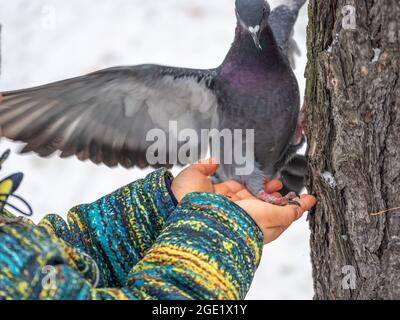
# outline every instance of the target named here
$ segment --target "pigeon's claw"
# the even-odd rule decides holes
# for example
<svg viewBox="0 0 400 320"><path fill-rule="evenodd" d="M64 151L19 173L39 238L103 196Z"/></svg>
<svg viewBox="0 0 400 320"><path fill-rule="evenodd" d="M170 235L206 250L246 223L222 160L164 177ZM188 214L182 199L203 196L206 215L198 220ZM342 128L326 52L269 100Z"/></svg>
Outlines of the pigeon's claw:
<svg viewBox="0 0 400 320"><path fill-rule="evenodd" d="M291 199L289 199L288 202L289 205L294 205L300 207L301 207L301 205L298 201Z"/></svg>
<svg viewBox="0 0 400 320"><path fill-rule="evenodd" d="M298 197L295 192L291 192L285 196L283 196L279 197L265 192L264 190L257 195L257 198L267 203L280 206L284 206L288 204L300 206L298 202L293 200L294 199L298 198Z"/></svg>

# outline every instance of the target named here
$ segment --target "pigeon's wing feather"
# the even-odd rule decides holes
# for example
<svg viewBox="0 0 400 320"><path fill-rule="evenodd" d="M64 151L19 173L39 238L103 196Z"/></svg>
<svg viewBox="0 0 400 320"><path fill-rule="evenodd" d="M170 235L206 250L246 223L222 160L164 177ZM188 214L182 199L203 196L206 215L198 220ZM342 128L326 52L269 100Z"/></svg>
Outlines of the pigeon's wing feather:
<svg viewBox="0 0 400 320"><path fill-rule="evenodd" d="M145 153L157 138L151 137L154 141L146 141L147 133L152 129L160 129L169 139L170 129L170 121L175 121L179 130L188 128L197 130L209 129L217 104L216 98L211 88L215 71L209 70L181 69L154 65L141 65L132 67L120 67L103 70L79 77L29 89L2 93L0 103L0 136L27 143L23 152L35 151L42 156L49 156L59 149L62 157L77 155L80 160L89 159L96 163L104 163L111 167L120 164L126 167L138 166L145 167L149 164ZM160 142L158 151L168 154L168 146Z"/></svg>
<svg viewBox="0 0 400 320"><path fill-rule="evenodd" d="M298 194L300 194L304 188L304 182L307 170L307 161L304 155L296 154L286 165L281 172L281 176L280 179L282 180L284 187L280 192L283 194L287 194L290 192L295 192Z"/></svg>
<svg viewBox="0 0 400 320"><path fill-rule="evenodd" d="M293 67L294 65L295 55L300 53L298 46L294 39L293 40L294 27L300 10L307 0L284 0L281 5L277 7L272 11L269 19L271 28L274 34L276 40L278 44L289 59Z"/></svg>

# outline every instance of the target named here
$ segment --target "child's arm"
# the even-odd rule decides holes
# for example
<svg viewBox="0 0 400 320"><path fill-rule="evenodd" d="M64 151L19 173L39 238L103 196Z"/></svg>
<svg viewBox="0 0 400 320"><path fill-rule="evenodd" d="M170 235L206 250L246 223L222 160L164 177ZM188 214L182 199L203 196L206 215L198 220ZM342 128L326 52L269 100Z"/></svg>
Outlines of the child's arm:
<svg viewBox="0 0 400 320"><path fill-rule="evenodd" d="M191 299L243 299L248 291L261 257L264 235L249 215L225 197L207 193L191 193L183 198L182 202L169 218L164 231L142 261L135 266L128 277L127 287L137 292L139 298L174 299L184 298Z"/></svg>
<svg viewBox="0 0 400 320"><path fill-rule="evenodd" d="M176 201L169 188L172 178L171 174L164 169L155 171L150 174L144 179L139 180L108 195L91 204L77 206L68 213L68 225L58 215L50 215L40 222L40 226L45 226L75 249L79 249L93 258L102 275L100 283L104 286L118 286L124 283L127 275L135 264L140 260L152 245L163 229L170 214L176 207Z"/></svg>
<svg viewBox="0 0 400 320"><path fill-rule="evenodd" d="M260 260L263 241L268 242L277 237L295 220L316 203L314 198L307 196L299 198L300 208L292 207L280 208L266 204L261 215L260 209L263 205L251 204L252 200L245 200L244 206L248 207L252 218L237 205L224 197L209 193L190 193L184 197L180 204L167 220L165 229L145 256L131 271L124 286L119 289L97 289L93 287L69 267L63 266L62 275L67 270L70 277L64 277L59 287L67 289L57 291L57 298L68 299L130 299L242 299L246 296ZM50 298L54 298L51 291L47 291Z"/></svg>
<svg viewBox="0 0 400 320"><path fill-rule="evenodd" d="M56 277L57 290L43 290L40 294L40 298L78 299L239 299L244 298L249 288L260 259L263 243L263 234L249 215L231 201L224 197L208 193L192 193L184 197L181 203L167 220L165 228L155 243L142 260L131 270L124 285L119 289L99 289L95 288L70 266L64 265L56 266Z"/></svg>
<svg viewBox="0 0 400 320"><path fill-rule="evenodd" d="M146 178L92 204L77 208L70 216L71 230L56 216L50 216L38 227L26 221L17 221L5 213L0 216L0 256L0 298L21 299L215 299L243 298L247 292L260 258L262 241L269 242L278 236L297 218L315 204L315 199L307 195L298 200L301 207L292 206L282 207L271 206L253 198L243 187L233 182L213 186L207 177L216 170L216 166L196 165L187 169L174 180L172 190L181 203L176 209L166 184L165 171L157 171ZM129 251L125 251L134 240L131 235L139 236L139 243L146 243L129 261ZM137 225L122 223L121 216L130 217L132 213L143 214L135 217ZM233 202L212 192L229 196ZM280 186L272 188L271 192L278 190ZM145 248L153 245L147 253ZM197 193L203 191L212 193Z"/></svg>

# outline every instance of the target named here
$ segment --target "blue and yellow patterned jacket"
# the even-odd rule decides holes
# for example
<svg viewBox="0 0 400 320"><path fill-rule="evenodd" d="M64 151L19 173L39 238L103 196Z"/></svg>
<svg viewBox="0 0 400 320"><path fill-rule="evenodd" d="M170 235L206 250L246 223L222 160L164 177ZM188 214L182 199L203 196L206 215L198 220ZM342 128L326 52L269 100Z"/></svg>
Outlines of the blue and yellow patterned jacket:
<svg viewBox="0 0 400 320"><path fill-rule="evenodd" d="M27 219L17 219L4 209L0 214L0 299L236 299L243 299L248 291L261 256L263 235L252 219L241 209L224 197L205 193L190 193L177 205L170 191L172 176L165 170L157 170L146 177L92 203L75 207L68 213L68 224L57 215L49 215L36 225Z"/></svg>

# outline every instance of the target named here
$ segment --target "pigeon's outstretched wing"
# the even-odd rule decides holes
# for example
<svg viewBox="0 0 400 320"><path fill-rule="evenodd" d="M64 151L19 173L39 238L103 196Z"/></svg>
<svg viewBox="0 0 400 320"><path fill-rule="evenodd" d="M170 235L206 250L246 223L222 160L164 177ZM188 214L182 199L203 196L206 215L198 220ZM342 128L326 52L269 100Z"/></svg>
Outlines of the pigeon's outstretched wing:
<svg viewBox="0 0 400 320"><path fill-rule="evenodd" d="M292 37L294 32L294 26L296 22L300 10L307 0L282 0L282 4L276 7L271 13L269 20L271 28L274 34L276 40L278 44L289 59L293 67L294 65L295 55L300 52L296 42Z"/></svg>
<svg viewBox="0 0 400 320"><path fill-rule="evenodd" d="M171 133L169 121L176 121L178 130L189 128L197 130L210 128L212 118L217 106L216 98L211 89L215 70L205 70L183 69L153 65L141 65L132 67L120 67L103 70L79 77L29 89L2 93L0 103L0 136L28 143L22 152L34 151L43 156L49 156L59 149L62 157L77 155L80 160L90 159L95 163L103 163L111 167L120 164L126 167L138 166L145 168L148 164L146 154L147 148L155 142L146 140L146 136L150 129L161 129L168 137ZM158 150L167 154L168 145L164 145L165 150Z"/></svg>

